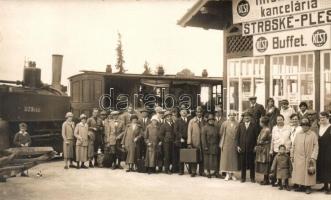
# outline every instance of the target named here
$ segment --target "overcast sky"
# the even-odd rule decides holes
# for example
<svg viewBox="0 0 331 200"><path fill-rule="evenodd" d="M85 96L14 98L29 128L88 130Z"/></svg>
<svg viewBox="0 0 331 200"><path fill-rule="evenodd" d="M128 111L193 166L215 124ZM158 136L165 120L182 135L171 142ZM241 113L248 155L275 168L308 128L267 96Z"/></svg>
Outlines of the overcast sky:
<svg viewBox="0 0 331 200"><path fill-rule="evenodd" d="M153 71L156 65L161 64L165 67L165 74L175 74L183 68L188 68L197 75L201 75L202 69L206 68L210 76L221 76L222 32L213 30L205 30L200 28L180 27L177 22L196 1L186 0L171 1L167 0L160 1L144 0L139 1L119 0L89 0L74 0L53 1L47 0L29 1L0 0L0 79L13 80L21 80L23 75L23 67L25 58L35 61L42 70L42 82L51 83L51 54L64 54L62 74L62 83L68 85L67 77L76 74L81 70L87 70L104 71L107 64L116 65L116 54L117 32L121 32L124 52L125 66L129 73L142 73L145 60L150 63Z"/></svg>

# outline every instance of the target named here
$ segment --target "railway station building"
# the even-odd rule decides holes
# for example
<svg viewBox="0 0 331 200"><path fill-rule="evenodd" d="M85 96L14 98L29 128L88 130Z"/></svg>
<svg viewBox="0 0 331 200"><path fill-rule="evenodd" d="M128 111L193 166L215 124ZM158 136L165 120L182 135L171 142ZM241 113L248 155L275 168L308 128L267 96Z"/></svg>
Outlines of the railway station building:
<svg viewBox="0 0 331 200"><path fill-rule="evenodd" d="M318 111L331 110L331 37L330 33L331 27L331 1L327 0L235 0L198 0L177 23L184 27L199 27L205 29L213 29L220 30L220 37L223 41L223 67L223 88L223 110L234 110L240 113L249 108L249 96L257 96L257 102L265 106L267 98L273 97L277 107L282 99L288 99L291 106L297 109L300 102L305 101L311 109Z"/></svg>

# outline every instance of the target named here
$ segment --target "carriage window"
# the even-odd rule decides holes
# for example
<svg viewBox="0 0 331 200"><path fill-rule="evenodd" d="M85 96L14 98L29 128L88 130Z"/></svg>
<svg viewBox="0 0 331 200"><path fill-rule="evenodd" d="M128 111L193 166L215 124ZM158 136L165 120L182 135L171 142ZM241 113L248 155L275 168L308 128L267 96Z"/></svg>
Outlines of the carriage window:
<svg viewBox="0 0 331 200"><path fill-rule="evenodd" d="M72 87L71 89L73 102L79 102L80 100L80 82L78 81L74 82L73 81Z"/></svg>

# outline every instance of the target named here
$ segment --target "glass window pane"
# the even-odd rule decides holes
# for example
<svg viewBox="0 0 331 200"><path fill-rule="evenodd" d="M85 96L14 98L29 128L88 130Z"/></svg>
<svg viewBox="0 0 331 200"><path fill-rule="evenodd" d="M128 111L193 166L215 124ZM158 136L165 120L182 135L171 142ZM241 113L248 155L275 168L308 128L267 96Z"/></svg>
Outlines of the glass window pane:
<svg viewBox="0 0 331 200"><path fill-rule="evenodd" d="M295 55L297 56L293 56L293 62L292 73L296 73L294 74L298 73L298 68L299 64L298 66L299 60L299 56Z"/></svg>
<svg viewBox="0 0 331 200"><path fill-rule="evenodd" d="M331 73L325 73L324 78L325 82L324 97L324 110L327 111L331 111Z"/></svg>
<svg viewBox="0 0 331 200"><path fill-rule="evenodd" d="M286 69L286 73L292 73L293 68L292 67L292 62L291 64L292 61L292 57L290 56L286 56L286 58L284 59L286 59L285 63Z"/></svg>
<svg viewBox="0 0 331 200"><path fill-rule="evenodd" d="M254 75L254 69L252 65L252 60L247 60L247 65L248 75Z"/></svg>
<svg viewBox="0 0 331 200"><path fill-rule="evenodd" d="M254 61L254 73L255 75L259 75L260 74L260 70L259 61L260 60L256 59Z"/></svg>
<svg viewBox="0 0 331 200"><path fill-rule="evenodd" d="M300 71L302 72L306 72L306 55L301 55L301 64Z"/></svg>
<svg viewBox="0 0 331 200"><path fill-rule="evenodd" d="M254 96L255 96L259 97L257 98L257 102L263 105L265 104L265 87L266 87L265 85L264 78L255 78L254 83Z"/></svg>
<svg viewBox="0 0 331 200"><path fill-rule="evenodd" d="M260 60L259 70L260 68L260 73L261 77L264 77L265 75L265 66L264 59L260 59L259 62Z"/></svg>
<svg viewBox="0 0 331 200"><path fill-rule="evenodd" d="M313 59L313 55L311 54L309 54L307 60L308 58L308 62L307 71L312 72L313 70L314 63L313 65L314 62Z"/></svg>
<svg viewBox="0 0 331 200"><path fill-rule="evenodd" d="M280 73L282 74L286 73L285 72L284 57L279 57L279 61Z"/></svg>
<svg viewBox="0 0 331 200"><path fill-rule="evenodd" d="M241 61L241 72L243 73L241 73L243 76L248 75L247 63L246 60L242 60L244 61Z"/></svg>
<svg viewBox="0 0 331 200"><path fill-rule="evenodd" d="M284 86L283 81L284 81L283 77L279 76L274 76L273 79L273 96L282 96L284 95L283 84Z"/></svg>
<svg viewBox="0 0 331 200"><path fill-rule="evenodd" d="M294 76L294 75L292 76L288 76L286 82L287 80L287 92L288 94L292 94L297 95L298 91L298 76Z"/></svg>
<svg viewBox="0 0 331 200"><path fill-rule="evenodd" d="M240 111L239 110L239 83L238 79L230 79L229 96L229 100L230 110Z"/></svg>
<svg viewBox="0 0 331 200"><path fill-rule="evenodd" d="M278 69L278 58L276 57L275 56L272 60L272 74L277 75L275 74L279 74Z"/></svg>
<svg viewBox="0 0 331 200"><path fill-rule="evenodd" d="M325 53L324 56L324 70L328 71L329 69L330 71L330 53Z"/></svg>
<svg viewBox="0 0 331 200"><path fill-rule="evenodd" d="M301 84L300 82L301 94L299 95L313 95L313 87L314 89L313 82L313 75L311 74L302 74L301 77Z"/></svg>

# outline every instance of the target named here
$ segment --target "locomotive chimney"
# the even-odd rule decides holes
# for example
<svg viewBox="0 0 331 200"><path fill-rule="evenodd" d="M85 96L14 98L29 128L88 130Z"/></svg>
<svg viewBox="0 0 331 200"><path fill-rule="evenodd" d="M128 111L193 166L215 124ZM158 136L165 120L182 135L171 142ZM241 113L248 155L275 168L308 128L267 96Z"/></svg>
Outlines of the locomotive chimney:
<svg viewBox="0 0 331 200"><path fill-rule="evenodd" d="M62 67L63 55L52 55L52 87L56 89L61 91L61 75Z"/></svg>

